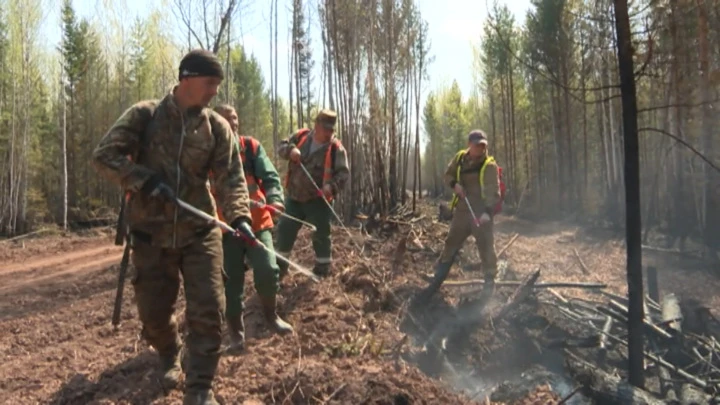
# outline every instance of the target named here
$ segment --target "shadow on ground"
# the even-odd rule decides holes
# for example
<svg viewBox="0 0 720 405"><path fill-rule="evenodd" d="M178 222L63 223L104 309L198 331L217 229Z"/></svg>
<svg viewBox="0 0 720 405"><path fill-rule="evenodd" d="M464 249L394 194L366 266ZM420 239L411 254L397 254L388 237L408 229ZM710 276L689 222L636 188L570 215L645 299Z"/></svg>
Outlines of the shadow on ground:
<svg viewBox="0 0 720 405"><path fill-rule="evenodd" d="M67 405L97 403L106 400L116 403L120 401L126 401L132 404L147 404L167 394L163 389L156 373L157 365L157 357L155 353L148 350L100 374L97 382L90 381L85 374L76 374L61 387L52 397L50 404L57 405Z"/></svg>

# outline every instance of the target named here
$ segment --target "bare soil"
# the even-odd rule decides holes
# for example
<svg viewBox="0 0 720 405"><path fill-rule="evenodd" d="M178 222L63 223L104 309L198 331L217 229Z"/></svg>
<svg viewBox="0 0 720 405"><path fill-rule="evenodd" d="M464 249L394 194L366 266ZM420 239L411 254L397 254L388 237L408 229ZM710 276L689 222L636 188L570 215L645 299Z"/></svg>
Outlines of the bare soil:
<svg viewBox="0 0 720 405"><path fill-rule="evenodd" d="M461 303L460 295L471 287L443 287L429 307L422 311L410 310L408 300L427 283L422 276L431 271L448 227L431 216L435 209L427 206L425 217L383 224L371 231L373 236L363 236L353 227L351 232L364 251L358 251L341 228L333 228L334 275L316 284L297 273L284 282L279 313L295 327L295 335L284 338L270 333L263 322L251 282L248 286L246 306L247 351L241 356L223 356L214 390L222 403L363 404L461 404L476 403L555 404L574 387L543 377L543 371L529 372L539 364L552 370L552 352L537 347L539 334L549 334L547 321L539 314L527 311L489 329L473 331L444 351L428 338ZM141 340L131 286L127 282L120 330L113 331L110 321L122 248L113 245L110 231L98 231L91 234L42 237L0 244L0 398L2 404L180 404L182 391L164 392L154 374L156 354ZM521 234L503 254L505 279L521 279L540 267L540 281L599 281L609 284L609 291L625 295L625 254L620 237L563 223L535 224L512 218L500 217L496 226L496 248L498 252L516 233ZM704 264L671 254L646 253L645 261L658 267L661 289L699 300L716 312L720 308L719 281ZM527 370L527 395L506 401L490 402L491 392L505 381L515 379ZM302 230L292 258L310 267L313 260L309 231ZM471 237L459 262L466 264L479 261ZM456 265L449 279L480 278L481 272L459 270ZM567 289L564 295L591 297L594 293ZM502 300L512 289L500 289L497 300ZM578 254L589 271L586 275L574 252ZM178 314L182 319L182 296Z"/></svg>

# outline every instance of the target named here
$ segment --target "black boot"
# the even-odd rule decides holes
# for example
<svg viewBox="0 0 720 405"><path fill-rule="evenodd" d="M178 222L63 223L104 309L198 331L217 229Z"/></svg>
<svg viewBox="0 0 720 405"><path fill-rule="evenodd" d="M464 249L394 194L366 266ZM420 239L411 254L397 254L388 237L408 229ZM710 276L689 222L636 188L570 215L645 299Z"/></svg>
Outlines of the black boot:
<svg viewBox="0 0 720 405"><path fill-rule="evenodd" d="M430 284L417 295L414 301L416 305L426 305L432 297L439 289L447 277L450 271L452 265L452 261L447 263L439 262L437 263L434 277Z"/></svg>
<svg viewBox="0 0 720 405"><path fill-rule="evenodd" d="M312 271L315 275L322 278L327 277L330 273L330 264L328 263L316 263Z"/></svg>
<svg viewBox="0 0 720 405"><path fill-rule="evenodd" d="M227 317L228 330L230 339L230 344L227 351L231 353L236 353L240 352L244 349L245 335L243 314L241 311L238 315L232 316Z"/></svg>
<svg viewBox="0 0 720 405"><path fill-rule="evenodd" d="M183 405L219 405L219 401L215 400L213 392L210 390L202 390L198 391L186 392L185 397L184 395Z"/></svg>
<svg viewBox="0 0 720 405"><path fill-rule="evenodd" d="M276 333L283 334L292 333L293 329L291 325L279 317L276 312L277 306L277 297L275 295L268 297L259 297L263 307L263 312L266 320L271 329L273 329Z"/></svg>
<svg viewBox="0 0 720 405"><path fill-rule="evenodd" d="M183 347L180 338L175 331L175 340L169 345L165 345L158 351L160 366L160 375L161 385L167 390L175 389L179 383L180 376L182 372L181 364ZM143 327L141 334L148 340L147 330Z"/></svg>
<svg viewBox="0 0 720 405"><path fill-rule="evenodd" d="M490 299L494 293L495 289L495 277L493 274L492 276L486 275L484 278L484 283L483 288L481 294L485 299Z"/></svg>
<svg viewBox="0 0 720 405"><path fill-rule="evenodd" d="M171 352L160 354L161 379L161 383L164 388L169 390L177 387L178 386L181 373L181 363L180 348L174 348Z"/></svg>

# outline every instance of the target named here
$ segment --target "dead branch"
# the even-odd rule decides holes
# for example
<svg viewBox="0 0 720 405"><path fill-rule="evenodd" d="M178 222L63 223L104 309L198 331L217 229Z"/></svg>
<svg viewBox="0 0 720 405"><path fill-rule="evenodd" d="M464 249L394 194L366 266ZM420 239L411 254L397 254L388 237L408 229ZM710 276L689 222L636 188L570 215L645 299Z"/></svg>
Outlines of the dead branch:
<svg viewBox="0 0 720 405"><path fill-rule="evenodd" d="M683 377L694 384L702 388L706 388L709 384L707 382L668 362L661 357L647 352L643 352L645 357ZM623 340L608 333L606 334L609 339L615 342L623 345L627 347L628 343Z"/></svg>
<svg viewBox="0 0 720 405"><path fill-rule="evenodd" d="M711 160L699 151L693 146L688 142L678 136L661 129L648 127L638 128L638 133L645 131L646 132L654 132L662 134L671 138L677 142L684 146L715 170L720 172L720 167L716 166Z"/></svg>
<svg viewBox="0 0 720 405"><path fill-rule="evenodd" d="M633 386L622 380L618 377L610 375L601 369L586 362L571 352L566 350L566 355L565 364L575 379L582 384L590 392L592 397L600 401L605 401L609 403L637 404L652 405L662 405L663 401L654 397L649 393Z"/></svg>
<svg viewBox="0 0 720 405"><path fill-rule="evenodd" d="M490 315L486 319L485 324L491 321L494 322L505 316L508 313L520 304L523 300L529 296L536 285L536 282L540 275L540 270L538 270L519 283L519 286L508 299L505 304L495 311L490 310Z"/></svg>
<svg viewBox="0 0 720 405"><path fill-rule="evenodd" d="M333 398L338 394L339 394L342 389L344 389L347 384L345 383L343 383L321 403L324 404L322 405L326 404Z"/></svg>
<svg viewBox="0 0 720 405"><path fill-rule="evenodd" d="M590 272L589 270L580 256L576 248L573 248L573 250L574 254L582 269L585 274L589 276Z"/></svg>
<svg viewBox="0 0 720 405"><path fill-rule="evenodd" d="M506 251L515 241L519 236L519 233L515 233L515 234L498 253L497 256L498 258L502 256Z"/></svg>
<svg viewBox="0 0 720 405"><path fill-rule="evenodd" d="M212 49L213 53L217 54L221 45L221 40L223 36L224 31L226 30L233 12L237 4L237 0L230 0L226 10L221 19L220 26L217 34L216 35L215 41Z"/></svg>
<svg viewBox="0 0 720 405"><path fill-rule="evenodd" d="M45 228L39 230L28 233L10 238L6 239L0 240L0 244L5 242L9 242L19 240L37 234L42 233L53 230L53 228Z"/></svg>
<svg viewBox="0 0 720 405"><path fill-rule="evenodd" d="M610 309L600 306L596 308L607 315L614 316L618 320L622 322L627 322L628 311L626 307L616 302L611 300L610 303ZM646 318L645 318L643 322L647 330L653 333L657 336L667 339L671 339L673 336L667 332L651 322Z"/></svg>
<svg viewBox="0 0 720 405"><path fill-rule="evenodd" d="M186 27L191 35L195 38L201 48L204 48L203 42L200 38L198 34L196 33L192 27L192 23L189 15L187 15L183 9L183 0L175 0L175 4L177 9L180 14L180 17L183 23Z"/></svg>

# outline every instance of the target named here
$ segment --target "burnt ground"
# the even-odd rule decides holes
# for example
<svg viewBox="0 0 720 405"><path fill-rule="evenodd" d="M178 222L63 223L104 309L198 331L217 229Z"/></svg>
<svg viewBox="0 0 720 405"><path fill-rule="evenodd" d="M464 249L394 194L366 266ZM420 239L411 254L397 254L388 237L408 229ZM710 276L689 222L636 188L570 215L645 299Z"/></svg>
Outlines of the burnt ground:
<svg viewBox="0 0 720 405"><path fill-rule="evenodd" d="M296 328L293 337L272 336L266 329L250 282L247 294L247 350L243 355L223 357L214 389L221 403L366 404L454 404L483 403L556 404L576 386L562 370L562 353L551 344L567 337L570 326L558 324L535 295L507 317L481 328L451 326L463 317L469 287L443 287L426 309L413 309L407 301L422 287L442 246L447 224L435 220L435 209L427 206L420 218L408 216L380 224L364 236L354 227L350 231L362 251L356 248L342 228L334 228L334 275L316 285L298 273L284 281L280 312ZM108 229L80 234L55 235L0 243L0 360L0 402L10 404L179 404L182 391L163 392L153 372L156 357L141 339L130 287L127 282L120 329L114 332L110 321L122 248L114 246ZM502 256L504 280L521 280L540 268L540 281L598 281L609 284L608 292L625 295L625 256L622 239L599 229L585 229L563 222L537 224L501 216L496 225L496 247L499 252L516 234L520 234ZM720 307L720 298L716 295L720 282L702 262L672 253L646 252L645 263L658 266L661 290L699 300L716 312ZM481 278L473 263L478 259L470 238L450 280ZM302 232L292 258L310 267L313 260L308 231ZM580 290L559 289L566 297L591 298L597 294ZM514 289L501 287L490 305L501 303ZM578 393L568 403L587 403ZM450 339L437 339L453 329Z"/></svg>

